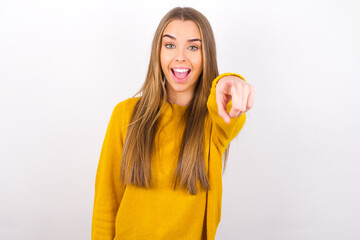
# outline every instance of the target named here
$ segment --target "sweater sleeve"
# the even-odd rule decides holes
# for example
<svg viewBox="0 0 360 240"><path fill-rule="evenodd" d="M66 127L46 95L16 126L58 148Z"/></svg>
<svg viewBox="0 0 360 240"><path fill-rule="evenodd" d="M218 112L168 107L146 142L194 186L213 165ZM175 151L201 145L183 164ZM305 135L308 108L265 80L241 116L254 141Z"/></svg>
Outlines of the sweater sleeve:
<svg viewBox="0 0 360 240"><path fill-rule="evenodd" d="M113 240L115 233L115 219L125 188L124 184L120 184L120 164L122 155L123 141L122 135L124 126L122 108L119 102L115 107L112 113L106 132L102 147L95 180L95 193L93 211L91 237L92 240Z"/></svg>
<svg viewBox="0 0 360 240"><path fill-rule="evenodd" d="M245 113L235 118L230 118L230 122L226 123L222 117L218 114L218 108L216 100L216 86L218 82L222 77L232 75L237 76L246 81L241 75L234 73L223 73L213 80L209 97L207 103L209 114L211 119L214 124L213 128L214 128L212 136L213 136L213 140L216 145L219 149L222 155L225 150L229 144L236 136L240 131L245 123L246 117ZM230 112L232 105L231 99L227 106L227 112Z"/></svg>

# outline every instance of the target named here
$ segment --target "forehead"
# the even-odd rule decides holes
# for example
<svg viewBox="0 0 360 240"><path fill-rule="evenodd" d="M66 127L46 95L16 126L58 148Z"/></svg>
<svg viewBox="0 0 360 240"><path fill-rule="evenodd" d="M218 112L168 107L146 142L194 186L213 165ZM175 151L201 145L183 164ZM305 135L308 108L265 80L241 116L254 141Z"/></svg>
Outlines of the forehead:
<svg viewBox="0 0 360 240"><path fill-rule="evenodd" d="M201 36L200 31L197 25L194 21L188 20L173 20L165 27L163 35L168 34L174 36L177 40L182 39L186 40L192 38L197 38L201 39Z"/></svg>

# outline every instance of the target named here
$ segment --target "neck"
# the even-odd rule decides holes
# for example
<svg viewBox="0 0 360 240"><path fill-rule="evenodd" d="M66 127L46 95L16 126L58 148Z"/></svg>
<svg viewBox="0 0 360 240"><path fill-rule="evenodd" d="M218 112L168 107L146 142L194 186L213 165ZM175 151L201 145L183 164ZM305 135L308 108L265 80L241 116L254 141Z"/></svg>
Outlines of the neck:
<svg viewBox="0 0 360 240"><path fill-rule="evenodd" d="M169 94L168 92L168 102L172 104L175 104L181 106L187 106L189 105L191 101L193 96L186 93Z"/></svg>

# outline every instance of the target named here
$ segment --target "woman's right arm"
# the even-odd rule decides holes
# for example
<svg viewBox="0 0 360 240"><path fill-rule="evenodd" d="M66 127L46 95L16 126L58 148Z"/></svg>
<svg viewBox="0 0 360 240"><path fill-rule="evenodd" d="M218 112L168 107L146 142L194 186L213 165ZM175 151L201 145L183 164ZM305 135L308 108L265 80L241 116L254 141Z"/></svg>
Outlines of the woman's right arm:
<svg viewBox="0 0 360 240"><path fill-rule="evenodd" d="M115 107L112 113L106 132L105 137L101 151L95 182L95 193L93 211L92 223L91 240L102 240L113 239L115 234L115 218L125 189L124 185L120 183L120 164L122 155L123 141L122 135L124 127L122 108L121 107L122 103L118 103Z"/></svg>
<svg viewBox="0 0 360 240"><path fill-rule="evenodd" d="M219 113L219 107L217 101L217 97L216 88L219 82L223 77L228 76L236 76L245 81L245 80L241 75L234 73L225 73L220 75L213 80L211 89L210 94L208 98L207 105L209 112L211 118L214 123L214 129L213 140L216 145L219 149L221 154L222 154L230 143L236 136L244 126L246 119L245 113L235 118L231 118L229 123L226 123L223 118ZM227 104L227 113L232 109L232 99Z"/></svg>

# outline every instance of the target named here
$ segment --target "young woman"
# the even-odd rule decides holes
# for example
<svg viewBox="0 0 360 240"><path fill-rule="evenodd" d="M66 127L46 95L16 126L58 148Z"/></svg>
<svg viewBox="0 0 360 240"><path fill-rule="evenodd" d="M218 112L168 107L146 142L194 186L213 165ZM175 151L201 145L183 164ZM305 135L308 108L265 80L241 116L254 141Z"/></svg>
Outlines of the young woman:
<svg viewBox="0 0 360 240"><path fill-rule="evenodd" d="M245 114L254 104L254 88L238 74L228 73L219 76L217 67L214 36L208 20L199 12L191 8L174 8L163 17L155 33L147 76L144 85L138 93L142 93L140 97L133 97L119 103L114 108L106 133L100 157L95 184L95 195L92 226L92 239L143 240L189 240L214 239L221 215L222 183L222 156L225 155L225 167L228 148L231 140L236 136L243 126L246 118Z"/></svg>

